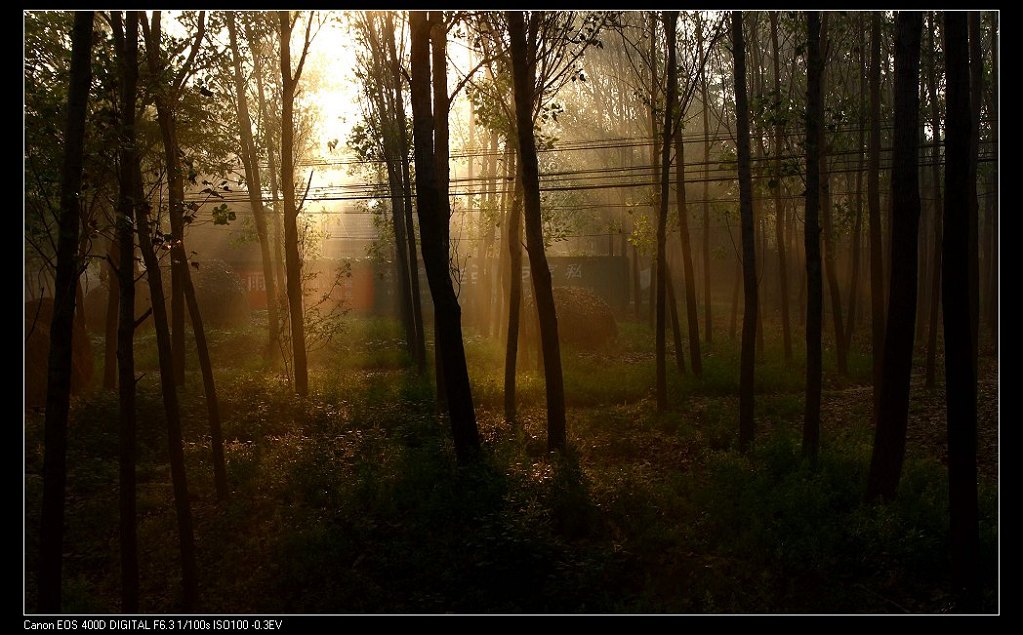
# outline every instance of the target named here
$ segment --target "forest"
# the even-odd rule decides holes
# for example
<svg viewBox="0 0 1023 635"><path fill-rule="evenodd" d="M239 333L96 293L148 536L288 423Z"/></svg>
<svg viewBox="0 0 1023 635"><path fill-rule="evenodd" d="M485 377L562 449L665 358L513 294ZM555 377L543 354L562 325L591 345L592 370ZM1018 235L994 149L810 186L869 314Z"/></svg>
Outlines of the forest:
<svg viewBox="0 0 1023 635"><path fill-rule="evenodd" d="M1000 614L999 248L999 11L90 11L23 11L23 610L26 615L563 614Z"/></svg>

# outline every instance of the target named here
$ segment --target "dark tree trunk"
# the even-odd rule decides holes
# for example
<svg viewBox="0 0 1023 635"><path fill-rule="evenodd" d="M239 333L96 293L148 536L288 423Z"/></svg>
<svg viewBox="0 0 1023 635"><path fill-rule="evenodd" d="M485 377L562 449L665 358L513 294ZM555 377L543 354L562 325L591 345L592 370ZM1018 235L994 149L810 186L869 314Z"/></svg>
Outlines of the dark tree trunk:
<svg viewBox="0 0 1023 635"><path fill-rule="evenodd" d="M665 282L667 265L666 248L666 229L669 194L670 155L672 134L672 119L677 90L675 37L675 29L678 12L663 11L661 16L666 39L667 61L666 69L667 83L662 131L659 181L660 190L657 220L656 251L656 321L655 336L656 358L656 392L657 410L662 413L667 407L666 350L666 314L665 310L666 292Z"/></svg>
<svg viewBox="0 0 1023 635"><path fill-rule="evenodd" d="M851 350L853 332L856 324L858 308L857 304L860 294L860 265L863 209L863 187L862 179L865 165L864 145L867 125L866 112L867 106L866 99L867 91L866 87L868 70L865 63L865 34L863 30L863 13L857 16L857 28L860 32L858 40L858 67L861 71L859 81L859 102L860 110L857 149L857 167L855 177L854 201L855 217L852 240L848 314L845 331L845 351Z"/></svg>
<svg viewBox="0 0 1023 635"><path fill-rule="evenodd" d="M227 24L232 55L234 84L241 144L241 156L245 174L246 188L259 244L267 299L268 337L263 359L269 361L277 353L279 348L278 337L280 332L276 287L271 254L270 235L263 203L258 154L252 131L251 122L247 100L247 93L237 35L234 12L227 12ZM257 52L253 51L253 57L259 56Z"/></svg>
<svg viewBox="0 0 1023 635"><path fill-rule="evenodd" d="M939 327L939 318L941 294L941 249L943 228L941 186L941 121L937 93L936 59L937 47L937 33L934 12L929 12L928 20L930 39L929 53L926 58L927 62L927 83L933 141L932 142L931 179L934 221L933 228L933 263L930 280L931 284L928 339L925 367L925 386L930 389L936 385L937 348L937 335Z"/></svg>
<svg viewBox="0 0 1023 635"><path fill-rule="evenodd" d="M967 46L967 15L961 12L945 11L944 18L947 131L945 145L945 185L942 279L947 407L950 532L952 558L952 578L959 612L973 612L979 608L978 577L979 540L976 450L977 446L977 391L971 317L970 286L973 282L969 261L971 251L969 243L971 119L969 87L969 54Z"/></svg>
<svg viewBox="0 0 1023 635"><path fill-rule="evenodd" d="M184 279L184 294L196 343L204 389L211 440L211 449L213 461L215 487L218 500L226 501L230 493L227 482L222 430L219 411L219 404L207 340L191 276L186 272Z"/></svg>
<svg viewBox="0 0 1023 635"><path fill-rule="evenodd" d="M515 164L515 191L511 208L507 216L507 242L509 254L508 319L505 359L504 392L504 404L505 420L510 423L515 423L517 411L516 396L517 360L520 329L522 286L522 246L521 211L520 207L523 196L522 180L517 167L520 162L513 160Z"/></svg>
<svg viewBox="0 0 1023 635"><path fill-rule="evenodd" d="M706 64L702 64L700 68L700 76L702 107L702 118L704 134L704 173L702 202L703 218L703 270L705 337L707 344L711 343L713 339L712 322L711 260L710 245L710 211L709 190L710 158L709 104L706 76ZM702 18L697 20L697 34L698 50L703 51L703 25Z"/></svg>
<svg viewBox="0 0 1023 635"><path fill-rule="evenodd" d="M211 435L216 488L220 501L227 498L226 476L218 404L211 363L189 269L184 240L184 178L181 173L180 154L177 137L177 120L174 110L178 100L178 84L174 79L162 97L157 98L157 110L164 150L168 183L169 214L174 238L171 250L171 343L175 384L182 385L184 377L184 309L188 309L196 342L207 405ZM161 38L160 12L154 12L151 25L147 33L149 71L156 76L163 68L160 59ZM195 47L201 42L204 22L201 17ZM249 179L253 176L247 171L245 178ZM247 108L243 128L247 123ZM235 65L241 64L235 56ZM231 19L228 27L234 27ZM251 132L248 140L251 147Z"/></svg>
<svg viewBox="0 0 1023 635"><path fill-rule="evenodd" d="M742 451L747 452L751 449L754 438L754 381L755 341L758 304L752 199L752 180L750 158L749 110L746 87L745 48L743 33L743 12L735 10L732 14L732 30L734 65L734 85L736 106L739 191L740 195L740 213L742 228L744 307L741 352L740 384L739 445Z"/></svg>
<svg viewBox="0 0 1023 635"><path fill-rule="evenodd" d="M980 118L984 84L983 55L981 37L981 14L977 11L970 11L968 17L970 80L970 137L968 182L969 186L969 225L968 256L969 294L974 377L977 373L977 362L980 318L979 215L978 184L978 156L980 137Z"/></svg>
<svg viewBox="0 0 1023 635"><path fill-rule="evenodd" d="M425 326L423 320L418 263L418 251L413 216L411 170L408 156L409 140L405 122L407 117L401 92L401 74L400 63L396 49L394 33L393 14L388 12L385 18L385 22L390 70L393 84L393 101L395 110L401 119L402 124L397 126L398 144L401 149L400 174L403 193L402 210L406 231L405 236L406 244L412 320L415 329L414 356L418 374L423 377L426 371Z"/></svg>
<svg viewBox="0 0 1023 635"><path fill-rule="evenodd" d="M836 269L836 260L838 255L837 241L834 235L832 219L832 204L830 167L828 161L829 145L826 136L825 126L818 127L820 138L818 149L820 153L820 173L821 225L824 249L823 254L823 263L831 304L831 311L838 372L844 376L848 374L847 358L845 344L843 314L841 303L841 292ZM823 48L821 62L821 87L825 84L826 51L828 47L828 22L829 14L825 13L822 18L820 40ZM822 94L822 116L825 106Z"/></svg>
<svg viewBox="0 0 1023 635"><path fill-rule="evenodd" d="M104 390L113 390L117 384L117 350L119 298L120 293L117 269L120 259L117 238L110 238L107 254L108 263L102 268L106 274L107 292L107 305L105 316L104 362L103 383Z"/></svg>
<svg viewBox="0 0 1023 635"><path fill-rule="evenodd" d="M434 145L435 116L447 118L447 113L434 113L431 102L430 73L430 19L425 12L410 12L411 99L413 114L413 134L416 169L415 178L423 257L435 309L435 319L440 340L437 345L442 355L445 378L444 382L456 453L459 463L467 463L479 453L479 438L468 375L461 329L461 312L449 273L446 226L448 221L447 204L439 198Z"/></svg>
<svg viewBox="0 0 1023 635"><path fill-rule="evenodd" d="M807 12L807 73L806 147L807 151L804 245L806 256L807 299L805 332L806 350L806 396L803 432L803 455L816 464L819 448L822 377L822 284L819 213L820 209L821 155L820 147L823 112L822 76L824 67L820 47L821 24L819 12Z"/></svg>
<svg viewBox="0 0 1023 635"><path fill-rule="evenodd" d="M520 152L520 172L523 184L526 238L535 302L537 307L544 365L547 408L548 451L564 451L566 446L566 432L564 391L557 319L550 272L545 254L542 229L538 163L533 128L533 112L535 72L535 52L527 52L525 28L522 12L508 11L507 18L511 48L517 133Z"/></svg>
<svg viewBox="0 0 1023 635"><path fill-rule="evenodd" d="M871 15L870 107L869 153L868 158L868 218L870 241L871 313L872 341L873 417L875 425L878 417L885 330L885 319L882 242L881 226L880 183L880 170L881 134L880 128L881 106L880 83L881 31L881 14L874 11Z"/></svg>
<svg viewBox="0 0 1023 635"><path fill-rule="evenodd" d="M667 296L667 300L670 311L670 315L674 347L676 366L680 374L685 374L684 351L682 341L673 276L669 267L666 274Z"/></svg>
<svg viewBox="0 0 1023 635"><path fill-rule="evenodd" d="M59 612L61 608L63 533L66 480L66 456L71 377L73 323L75 311L75 291L83 264L75 257L79 242L80 204L86 112L91 78L91 63L93 11L83 11L75 14L73 32L64 153L61 180L61 199L53 310L50 332L44 436L45 440L39 570L39 611L45 613Z"/></svg>
<svg viewBox="0 0 1023 635"><path fill-rule="evenodd" d="M135 199L138 157L135 148L135 129L138 69L138 43L139 17L138 12L128 12L123 26L120 11L111 13L111 24L114 32L120 75L121 108L119 162L119 191L117 225L117 242L111 244L111 252L118 251L117 277L119 304L116 334L119 408L119 522L121 593L121 612L134 613L139 611L139 571L137 537L137 500L136 487L137 437L136 384L134 366L135 297L134 219L136 206L142 202Z"/></svg>
<svg viewBox="0 0 1023 635"><path fill-rule="evenodd" d="M177 520L182 572L182 605L185 612L191 612L196 608L197 594L197 570L193 530L185 467L180 411L174 378L173 362L167 312L159 266L148 218L148 205L144 203L136 211L135 223L138 230L140 248L148 281L158 352L162 393L168 428L168 441L173 490ZM141 173L137 171L135 177L136 199L144 202Z"/></svg>
<svg viewBox="0 0 1023 635"><path fill-rule="evenodd" d="M185 357L185 344L184 321L185 311L184 288L184 276L188 275L186 252L184 248L184 179L181 169L180 147L178 142L175 110L178 102L178 77L171 77L169 82L155 92L157 118L164 150L168 200L168 213L173 239L171 243L171 267L170 312L171 345L175 386L184 385ZM162 43L161 11L153 11L148 28L144 28L149 70L154 77L160 77L169 71L160 60ZM204 20L200 17L195 46L199 46L204 32ZM191 64L191 58L185 65Z"/></svg>
<svg viewBox="0 0 1023 635"><path fill-rule="evenodd" d="M776 183L773 189L776 220L776 239L778 251L779 301L781 311L784 360L789 364L792 359L792 349L788 297L788 280L786 254L785 217L785 209L782 198L782 178L781 161L784 133L784 120L779 117L774 127L774 154L773 170ZM780 101L781 96L779 42L778 38L778 11L773 11L769 13L773 61L775 99Z"/></svg>
<svg viewBox="0 0 1023 635"><path fill-rule="evenodd" d="M676 161L676 201L679 223L680 239L682 250L689 346L693 373L698 376L702 373L702 358L700 346L698 309L696 298L696 287L688 220L688 212L685 187L685 170L684 147L681 126L674 133Z"/></svg>
<svg viewBox="0 0 1023 635"><path fill-rule="evenodd" d="M918 230L920 211L918 153L919 117L919 71L922 12L900 11L897 16L897 30L895 44L895 88L892 187L893 206L892 263L889 302L890 314L887 322L880 399L867 492L868 499L892 500L897 490L905 453L916 307Z"/></svg>
<svg viewBox="0 0 1023 635"><path fill-rule="evenodd" d="M282 11L278 13L280 28L280 65L282 77L281 152L281 183L284 202L284 224L286 279L292 345L295 388L297 395L305 397L308 392L308 373L305 341L303 300L301 271L302 263L298 248L297 208L295 200L294 165L293 151L294 143L294 124L293 115L295 95L302 68L302 62L292 76L290 42L293 27L289 11ZM301 61L305 59L304 50Z"/></svg>
<svg viewBox="0 0 1023 635"><path fill-rule="evenodd" d="M989 329L992 343L997 350L998 345L999 275L998 201L999 197L998 160L992 163L990 175L991 187L988 201L989 205L988 212L990 255L987 276L988 291L986 298L987 325ZM998 63L999 34L999 14L992 11L990 29L992 41L991 46L992 63L991 72L992 84L989 95L990 99L989 106L992 150L993 157L999 157L998 112L999 99L998 84L1000 78Z"/></svg>

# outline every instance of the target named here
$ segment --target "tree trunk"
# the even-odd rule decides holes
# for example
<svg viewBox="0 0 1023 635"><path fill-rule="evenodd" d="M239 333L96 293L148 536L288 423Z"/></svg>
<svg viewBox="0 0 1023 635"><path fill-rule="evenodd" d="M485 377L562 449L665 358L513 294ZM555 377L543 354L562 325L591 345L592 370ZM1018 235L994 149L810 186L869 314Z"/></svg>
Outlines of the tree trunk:
<svg viewBox="0 0 1023 635"><path fill-rule="evenodd" d="M959 612L975 612L979 607L978 576L979 543L976 451L977 445L977 393L971 319L970 286L973 282L969 262L970 158L971 116L969 86L969 53L967 47L967 17L965 13L948 11L944 15L946 82L946 120L945 183L942 294L946 359L945 368L947 407L950 533L953 584Z"/></svg>
<svg viewBox="0 0 1023 635"><path fill-rule="evenodd" d="M872 341L873 419L876 426L880 405L881 377L885 331L885 319L882 242L881 226L880 185L880 163L881 141L880 119L881 115L880 85L881 29L881 14L874 11L871 15L870 107L869 153L868 158L868 219L870 239L871 312Z"/></svg>
<svg viewBox="0 0 1023 635"><path fill-rule="evenodd" d="M280 208L278 174L278 168L273 141L274 137L269 122L261 60L258 52L253 48L253 67L257 88L260 118L263 123L261 127L264 147L266 148L271 199L271 222L267 229L273 237L274 289L277 295L267 297L268 304L273 302L277 308L279 323L283 318L280 313L280 289L286 279L281 241ZM247 22L245 23L246 39L253 45L258 41L254 31ZM277 338L278 346L280 346L280 334L283 329L279 324Z"/></svg>
<svg viewBox="0 0 1023 635"><path fill-rule="evenodd" d="M658 413L667 409L666 351L666 315L665 311L666 291L666 228L669 193L670 154L672 134L672 117L675 105L677 86L676 68L675 31L678 12L663 11L661 16L666 38L667 62L666 68L667 84L662 131L659 181L660 189L658 200L656 259L656 319L655 336L656 358L656 396Z"/></svg>
<svg viewBox="0 0 1023 635"><path fill-rule="evenodd" d="M702 119L704 134L704 172L702 201L703 219L703 269L705 336L706 341L709 345L713 340L712 309L710 232L710 199L709 195L710 163L709 102L706 75L706 64L702 64L700 68L700 77L702 108ZM700 17L697 21L697 34L698 50L703 51L703 21Z"/></svg>
<svg viewBox="0 0 1023 635"><path fill-rule="evenodd" d="M934 221L933 228L933 246L934 260L930 277L931 288L929 310L929 321L928 340L925 367L925 387L934 388L936 384L936 371L937 339L941 294L941 249L943 228L941 186L941 121L937 93L936 59L937 55L937 33L934 12L930 12L928 17L930 40L929 53L927 57L927 83L933 141L931 148L932 152L931 179Z"/></svg>
<svg viewBox="0 0 1023 635"><path fill-rule="evenodd" d="M893 209L892 264L889 300L890 315L887 322L879 410L867 489L867 499L892 500L896 493L904 460L916 311L918 230L920 211L918 152L919 116L919 67L922 12L900 11L897 16L897 31L895 45L895 96L892 183Z"/></svg>
<svg viewBox="0 0 1023 635"><path fill-rule="evenodd" d="M140 248L148 281L158 352L162 393L168 428L168 441L173 490L177 520L182 572L183 608L186 613L196 609L197 593L197 570L192 522L185 467L180 411L174 378L173 360L167 312L159 266L148 218L148 206L144 203L136 212L135 224L138 230ZM135 177L136 199L144 201L141 172L137 171Z"/></svg>
<svg viewBox="0 0 1023 635"><path fill-rule="evenodd" d="M533 127L533 113L536 51L527 51L525 29L522 12L511 11L506 13L510 39L514 89L516 124L520 154L520 173L523 181L527 252L529 257L535 302L537 307L544 363L547 412L548 451L564 451L566 447L566 432L564 391L557 319L550 273L544 249L542 228L538 165Z"/></svg>
<svg viewBox="0 0 1023 635"><path fill-rule="evenodd" d="M990 254L987 276L988 292L986 296L987 326L990 331L991 341L996 350L998 349L999 273L998 203L999 197L998 160L992 162L992 169L990 173L991 185L988 203ZM999 157L998 112L999 98L998 83L1000 78L998 63L998 49L1000 44L998 35L999 21L999 14L992 11L990 29L992 41L991 46L992 63L991 70L992 86L989 94L990 100L989 105L992 151L993 157Z"/></svg>
<svg viewBox="0 0 1023 635"><path fill-rule="evenodd" d="M700 346L698 310L696 296L696 286L688 221L688 212L685 185L685 170L684 147L681 124L674 134L676 160L676 203L679 222L680 239L682 251L686 304L688 333L692 369L694 374L698 376L702 374L702 358Z"/></svg>
<svg viewBox="0 0 1023 635"><path fill-rule="evenodd" d="M64 153L61 178L61 199L53 309L50 332L44 436L45 440L39 570L39 611L45 613L59 612L61 608L63 534L66 479L66 456L71 376L73 323L75 311L75 292L82 266L75 256L79 242L80 204L86 112L91 78L91 63L93 11L83 11L75 14L73 32Z"/></svg>
<svg viewBox="0 0 1023 635"><path fill-rule="evenodd" d="M268 328L267 343L263 358L268 362L279 348L278 338L280 330L276 299L277 295L271 253L269 229L263 204L259 159L252 131L244 78L235 22L235 13L228 11L227 16L227 24L232 57L238 119L242 149L241 156L244 169L249 202L259 243L267 302ZM253 57L259 56L254 50Z"/></svg>
<svg viewBox="0 0 1023 635"><path fill-rule="evenodd" d="M107 257L108 261L102 270L106 273L107 291L107 305L105 316L104 362L103 385L104 390L113 390L117 384L117 361L116 354L118 343L118 338L119 283L116 263L120 263L120 254L116 238L111 238L108 246Z"/></svg>
<svg viewBox="0 0 1023 635"><path fill-rule="evenodd" d="M752 448L754 437L754 381L755 341L758 306L752 199L752 180L750 160L750 144L749 111L746 86L745 49L743 34L743 11L733 11L732 16L732 28L734 67L734 85L736 106L739 191L740 195L740 213L742 228L744 305L741 354L740 383L739 446L742 451L747 452Z"/></svg>
<svg viewBox="0 0 1023 635"><path fill-rule="evenodd" d="M823 265L829 291L838 373L843 376L849 375L845 345L843 314L841 303L841 292L836 269L837 249L837 241L834 235L832 219L832 204L830 167L828 161L829 144L826 135L824 126L820 126L818 130L820 135L819 148L821 165L820 172L821 223L824 251ZM824 13L821 23L821 45L826 52L828 45L828 14ZM821 86L825 84L826 53L822 52L821 67ZM824 99L822 95L822 117L825 109Z"/></svg>
<svg viewBox="0 0 1023 635"><path fill-rule="evenodd" d="M282 78L281 153L281 183L284 202L285 265L292 345L295 386L296 393L304 398L308 392L308 374L305 341L303 299L301 271L302 263L298 248L297 209L295 199L294 166L293 152L294 148L294 127L293 114L295 95L301 71L301 63L296 73L292 76L290 45L292 24L289 11L278 12L280 27L280 65ZM306 58L303 52L302 61Z"/></svg>
<svg viewBox="0 0 1023 635"><path fill-rule="evenodd" d="M171 347L173 358L173 376L175 385L180 386L184 384L185 352L183 276L187 274L187 258L183 247L184 227L184 179L181 172L181 160L176 128L177 124L174 111L178 99L173 78L170 83L155 92L155 101L164 154L166 172L168 203L168 214L173 238L171 242L171 272L170 315ZM153 11L149 28L145 29L147 58L150 73L155 79L165 75L168 70L160 60L162 44L161 11Z"/></svg>
<svg viewBox="0 0 1023 635"><path fill-rule="evenodd" d="M222 430L219 411L219 404L207 340L190 273L186 271L184 278L184 294L196 343L205 396L211 439L211 449L213 461L215 487L219 501L226 501L229 496L229 490L227 482Z"/></svg>
<svg viewBox="0 0 1023 635"><path fill-rule="evenodd" d="M508 321L505 360L504 393L504 404L505 420L510 423L516 422L516 389L518 345L520 330L522 286L522 254L521 203L523 196L523 188L521 174L516 166L515 189L512 205L507 216L507 241L509 254ZM520 162L513 160L517 167Z"/></svg>
<svg viewBox="0 0 1023 635"><path fill-rule="evenodd" d="M461 329L461 311L453 288L448 266L449 260L445 228L448 221L447 202L439 196L434 141L435 119L431 100L430 77L430 19L425 12L410 12L411 101L413 113L413 134L416 168L417 205L421 231L423 257L435 309L435 320L440 341L436 343L443 357L444 382L456 453L459 463L467 463L479 453L479 438L468 375ZM435 114L446 119L447 112Z"/></svg>
<svg viewBox="0 0 1023 635"><path fill-rule="evenodd" d="M685 374L686 372L684 361L684 352L678 315L677 304L673 276L669 267L666 274L667 296L667 300L670 312L676 366L680 374Z"/></svg>
<svg viewBox="0 0 1023 635"><path fill-rule="evenodd" d="M983 67L983 55L981 39L981 15L979 11L970 11L968 17L970 80L970 138L968 183L969 187L969 225L968 256L969 294L974 375L976 376L980 318L979 229L978 171L978 157L980 137L980 118L983 95L984 72Z"/></svg>
<svg viewBox="0 0 1023 635"><path fill-rule="evenodd" d="M822 315L823 309L820 240L821 229L819 223L821 171L821 132L823 117L823 62L820 48L821 22L819 12L807 12L807 73L806 145L807 153L804 239L807 294L805 335L806 347L806 396L802 445L803 455L815 464L819 450L821 394L822 386Z"/></svg>
<svg viewBox="0 0 1023 635"><path fill-rule="evenodd" d="M857 17L857 28L860 32L858 40L858 67L861 71L859 81L859 102L860 110L857 149L857 167L855 176L854 197L855 217L852 244L848 315L845 332L845 349L847 353L851 349L853 332L857 318L857 303L860 293L860 269L863 205L862 179L865 161L864 146L867 123L866 112L868 105L866 101L867 89L866 84L869 71L865 63L865 34L863 30L862 13Z"/></svg>
<svg viewBox="0 0 1023 635"><path fill-rule="evenodd" d="M406 243L412 320L415 328L414 357L419 376L424 376L426 371L425 328L423 320L418 261L418 253L412 207L412 185L408 151L410 144L405 122L407 118L401 93L401 71L395 43L393 19L393 14L388 12L385 17L385 22L388 46L388 54L393 85L393 98L395 111L400 115L402 124L397 126L398 142L401 149L400 173L403 192L402 207L404 222L407 230L405 234Z"/></svg>
<svg viewBox="0 0 1023 635"><path fill-rule="evenodd" d="M779 301L781 311L784 358L787 364L792 362L792 349L788 297L788 281L785 242L785 209L782 198L782 180L781 161L784 133L784 121L780 116L774 125L774 155L773 168L775 183L773 190L776 219L776 240L778 249ZM774 88L775 98L780 102L781 97L779 44L778 37L778 12L773 11L769 13L770 22L774 78Z"/></svg>
<svg viewBox="0 0 1023 635"><path fill-rule="evenodd" d="M135 129L138 69L138 28L140 18L138 12L128 12L123 26L119 10L110 13L116 45L115 51L119 62L121 108L119 162L119 190L116 243L111 240L111 252L117 251L117 280L119 303L116 332L119 411L119 534L121 589L121 612L134 613L139 611L139 571L137 537L137 499L136 488L137 438L136 383L134 366L135 288L134 208L142 203L135 199L138 157L135 148ZM113 274L109 283L114 288Z"/></svg>

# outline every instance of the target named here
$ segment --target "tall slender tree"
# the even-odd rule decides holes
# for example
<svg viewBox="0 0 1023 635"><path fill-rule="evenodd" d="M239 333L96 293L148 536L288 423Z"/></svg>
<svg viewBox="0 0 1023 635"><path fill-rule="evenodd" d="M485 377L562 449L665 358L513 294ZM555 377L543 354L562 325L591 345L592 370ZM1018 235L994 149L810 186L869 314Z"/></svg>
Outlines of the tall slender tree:
<svg viewBox="0 0 1023 635"><path fill-rule="evenodd" d="M314 17L308 15L302 48L296 67L292 70L291 55L291 37L298 16L293 20L290 11L278 11L280 46L280 67L282 82L281 142L280 146L281 164L281 186L284 204L284 220L286 275L286 283L289 311L295 390L298 395L305 396L308 392L308 373L304 318L302 280L301 272L302 264L298 242L298 211L295 192L294 141L294 104L298 86L310 46Z"/></svg>
<svg viewBox="0 0 1023 635"><path fill-rule="evenodd" d="M136 464L137 450L136 380L134 368L135 288L134 209L142 202L135 199L138 156L136 150L135 126L138 79L138 38L140 17L138 12L128 12L124 19L118 10L110 13L118 60L120 83L120 107L119 190L117 223L119 307L117 333L117 349L119 400L119 521L121 592L121 610L126 613L138 612L139 606L139 571L137 537Z"/></svg>
<svg viewBox="0 0 1023 635"><path fill-rule="evenodd" d="M539 326L544 365L547 408L548 449L564 451L566 445L564 389L557 318L552 288L551 275L544 248L539 181L539 170L533 126L533 114L536 52L530 58L527 47L525 23L521 12L509 10L506 14L509 32L515 104L516 123L520 162L519 171L523 182L526 238L535 301L539 317Z"/></svg>
<svg viewBox="0 0 1023 635"><path fill-rule="evenodd" d="M241 145L241 154L248 197L259 244L267 301L268 337L264 357L268 362L277 351L280 328L279 322L276 284L273 260L271 255L270 230L263 203L263 196L259 166L259 157L252 129L252 124L248 106L247 87L244 74L235 12L229 11L227 15L227 24L231 54L235 96ZM253 51L253 56L258 56L257 52Z"/></svg>
<svg viewBox="0 0 1023 635"><path fill-rule="evenodd" d="M926 62L928 99L930 103L930 119L932 133L931 156L931 194L934 209L933 242L934 263L931 272L931 291L930 295L928 340L925 367L925 386L932 389L936 384L937 353L937 334L939 327L939 316L941 293L941 249L943 229L942 216L941 167L942 162L941 151L942 140L940 115L938 99L938 87L936 63L937 51L937 27L934 11L928 13L928 29L930 44Z"/></svg>
<svg viewBox="0 0 1023 635"><path fill-rule="evenodd" d="M449 221L446 201L440 201L434 142L436 117L447 117L447 113L434 113L432 100L430 57L431 19L427 12L414 11L410 15L410 90L413 115L413 138L417 208L420 224L423 257L435 309L436 332L439 337L437 347L441 353L445 392L457 459L463 464L472 460L479 450L479 436L470 387L461 328L461 310L450 278L446 226Z"/></svg>
<svg viewBox="0 0 1023 635"><path fill-rule="evenodd" d="M171 286L170 290L171 318L170 325L175 385L184 385L185 345L184 323L186 307L184 296L185 288L184 277L189 275L184 239L185 221L184 183L185 177L182 170L182 159L177 127L177 111L185 82L194 68L194 64L205 35L205 12L199 12L196 29L188 55L183 64L174 72L165 64L163 48L162 11L153 11L149 20L143 20L141 26L145 38L148 67L154 80L153 92L163 147L167 182L168 212L171 228Z"/></svg>
<svg viewBox="0 0 1023 635"><path fill-rule="evenodd" d="M895 44L895 85L892 183L893 219L890 290L888 304L890 312L887 322L878 415L867 492L868 498L890 500L894 498L900 478L905 452L916 307L920 203L918 158L919 120L919 66L923 13L914 11L899 11L897 18L897 30Z"/></svg>
<svg viewBox="0 0 1023 635"><path fill-rule="evenodd" d="M743 11L732 11L732 37L736 118L742 249L742 261L744 304L740 368L740 386L739 441L740 449L747 452L751 449L754 438L754 380L755 342L758 306L752 197L752 180L750 154L750 135L749 112L746 84L745 46L743 32Z"/></svg>
<svg viewBox="0 0 1023 635"><path fill-rule="evenodd" d="M776 220L776 231L778 258L779 302L781 310L784 360L789 363L792 359L792 350L788 295L788 283L785 228L786 220L785 208L783 203L781 179L782 175L781 162L785 123L785 118L778 116L774 125L774 154L773 169L775 183L773 189ZM780 108L781 100L781 83L778 26L778 11L769 12L773 65L774 99Z"/></svg>
<svg viewBox="0 0 1023 635"><path fill-rule="evenodd" d="M667 81L662 131L659 181L660 187L659 206L657 216L656 245L656 323L655 336L656 358L656 394L657 410L662 413L667 407L666 354L666 314L665 310L667 265L666 248L666 230L669 196L669 187L670 157L674 108L677 96L676 55L676 24L678 15L678 11L662 11L661 19L665 34L667 57L666 69Z"/></svg>
<svg viewBox="0 0 1023 635"><path fill-rule="evenodd" d="M885 327L885 319L882 240L881 225L880 179L881 130L880 125L881 109L881 14L874 11L871 15L870 94L870 120L868 162L868 211L870 266L872 353L872 369L874 406L872 417L876 425L879 408Z"/></svg>
<svg viewBox="0 0 1023 635"><path fill-rule="evenodd" d="M807 296L805 330L806 352L806 396L803 431L803 454L813 462L817 459L819 444L822 367L821 337L822 333L822 281L820 241L820 189L821 175L820 146L823 115L822 75L823 63L820 47L821 22L819 13L811 10L807 15L807 70L806 147L807 151L804 242L806 257Z"/></svg>
<svg viewBox="0 0 1023 635"><path fill-rule="evenodd" d="M946 82L946 108L944 230L942 249L942 304L944 325L950 528L952 577L958 610L970 613L978 608L978 568L979 542L976 450L977 446L977 389L970 285L974 282L969 263L971 234L969 230L970 196L969 176L971 121L969 85L969 63L967 16L963 12L945 11L943 23Z"/></svg>
<svg viewBox="0 0 1023 635"><path fill-rule="evenodd" d="M72 36L71 61L64 142L56 273L54 285L53 317L51 321L44 431L45 440L39 570L39 611L45 613L59 612L61 608L61 592L65 493L67 477L66 458L71 379L73 321L75 313L75 292L83 265L77 258L80 227L80 212L86 112L91 78L91 60L94 12L82 11L75 14Z"/></svg>

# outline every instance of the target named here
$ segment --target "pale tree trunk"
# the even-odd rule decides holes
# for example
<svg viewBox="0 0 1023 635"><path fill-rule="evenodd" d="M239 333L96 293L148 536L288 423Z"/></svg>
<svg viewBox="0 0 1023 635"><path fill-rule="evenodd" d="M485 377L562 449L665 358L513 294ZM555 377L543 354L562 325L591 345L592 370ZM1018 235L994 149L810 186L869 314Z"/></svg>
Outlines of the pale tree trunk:
<svg viewBox="0 0 1023 635"><path fill-rule="evenodd" d="M246 182L246 187L260 249L267 304L268 326L267 343L263 358L269 361L278 350L279 323L276 287L271 252L269 231L263 203L258 154L252 131L246 91L246 87L238 41L234 12L227 12L227 23L233 65L233 73L242 150L241 154ZM258 54L254 51L253 56L258 58Z"/></svg>

